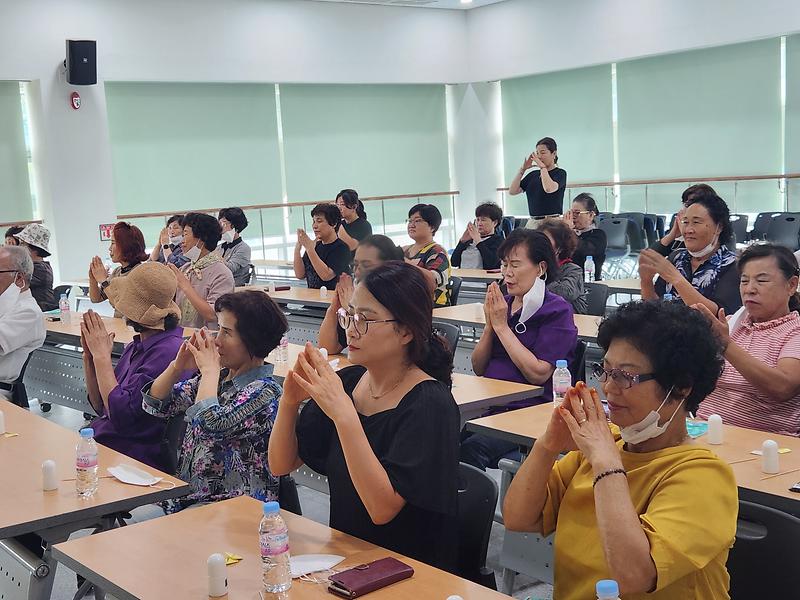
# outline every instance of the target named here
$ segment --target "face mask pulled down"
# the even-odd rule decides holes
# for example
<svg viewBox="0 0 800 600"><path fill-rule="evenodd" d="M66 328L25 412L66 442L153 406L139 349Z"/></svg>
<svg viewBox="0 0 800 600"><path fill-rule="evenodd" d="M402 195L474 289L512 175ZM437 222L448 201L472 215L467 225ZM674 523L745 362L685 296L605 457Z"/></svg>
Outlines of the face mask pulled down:
<svg viewBox="0 0 800 600"><path fill-rule="evenodd" d="M229 230L222 233L222 241L225 243L229 244L234 241L235 235L235 230Z"/></svg>
<svg viewBox="0 0 800 600"><path fill-rule="evenodd" d="M184 256L189 259L192 263L196 262L200 257L200 250L199 246L194 246L184 253Z"/></svg>
<svg viewBox="0 0 800 600"><path fill-rule="evenodd" d="M681 401L669 419L663 425L659 425L660 415L658 411L665 405L674 388L671 388L657 410L653 410L643 419L639 422L620 429L620 433L623 441L629 444L635 445L657 437L663 434L667 429L684 402L684 400Z"/></svg>
<svg viewBox="0 0 800 600"><path fill-rule="evenodd" d="M518 322L514 327L515 332L519 334L524 334L527 330L526 322L539 311L543 304L546 287L545 282L541 277L537 277L532 287L523 297L523 304Z"/></svg>

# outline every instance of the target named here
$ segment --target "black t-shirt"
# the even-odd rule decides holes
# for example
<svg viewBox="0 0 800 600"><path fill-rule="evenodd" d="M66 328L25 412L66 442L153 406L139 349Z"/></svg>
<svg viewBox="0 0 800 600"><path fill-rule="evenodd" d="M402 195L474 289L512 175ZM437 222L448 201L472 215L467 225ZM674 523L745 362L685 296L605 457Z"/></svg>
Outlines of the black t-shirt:
<svg viewBox="0 0 800 600"><path fill-rule="evenodd" d="M346 244L337 238L335 241L329 244L325 244L321 241L316 241L315 250L319 257L328 267L334 271L335 277L330 280L322 280L315 270L311 261L308 257L307 252L303 254L302 258L306 274L306 279L308 288L315 289L320 289L323 285L332 290L338 281L339 275L348 271L352 255Z"/></svg>
<svg viewBox="0 0 800 600"><path fill-rule="evenodd" d="M346 221L342 220L341 226L343 226L348 235L360 242L361 241L368 236L372 234L372 228L370 223L366 219L358 217L354 222L348 224Z"/></svg>
<svg viewBox="0 0 800 600"><path fill-rule="evenodd" d="M371 448L385 470L396 492L407 502L391 522L375 526L354 486L334 424L312 399L300 413L296 428L299 456L308 467L328 477L330 492L330 527L437 567L452 571L456 563L458 530L457 509L459 446L459 412L449 388L439 381L427 380L414 387L395 408L359 418ZM366 371L363 367L353 366L338 372L347 394L352 398L353 390Z"/></svg>
<svg viewBox="0 0 800 600"><path fill-rule="evenodd" d="M30 290L32 295L43 312L57 309L59 306L58 301L55 297L53 286L53 271L51 265L45 261L33 261L34 268L30 283Z"/></svg>
<svg viewBox="0 0 800 600"><path fill-rule="evenodd" d="M557 167L549 172L551 179L559 185L558 190L549 194L545 192L541 182L541 174L539 170L533 171L524 176L520 183L520 187L526 192L530 217L537 217L551 215L561 215L563 211L563 200L566 188L567 174L564 169Z"/></svg>

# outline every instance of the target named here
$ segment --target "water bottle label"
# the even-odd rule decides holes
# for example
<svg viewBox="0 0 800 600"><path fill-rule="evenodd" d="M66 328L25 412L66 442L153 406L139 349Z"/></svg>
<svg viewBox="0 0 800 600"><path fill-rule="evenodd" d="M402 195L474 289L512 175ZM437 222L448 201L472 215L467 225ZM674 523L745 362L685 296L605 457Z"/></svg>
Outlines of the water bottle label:
<svg viewBox="0 0 800 600"><path fill-rule="evenodd" d="M289 540L288 531L284 530L283 532L279 532L267 535L262 535L260 539L261 556L275 556L289 551Z"/></svg>
<svg viewBox="0 0 800 600"><path fill-rule="evenodd" d="M79 469L86 469L96 467L98 463L96 455L85 455L83 456L78 456L76 462L76 467Z"/></svg>

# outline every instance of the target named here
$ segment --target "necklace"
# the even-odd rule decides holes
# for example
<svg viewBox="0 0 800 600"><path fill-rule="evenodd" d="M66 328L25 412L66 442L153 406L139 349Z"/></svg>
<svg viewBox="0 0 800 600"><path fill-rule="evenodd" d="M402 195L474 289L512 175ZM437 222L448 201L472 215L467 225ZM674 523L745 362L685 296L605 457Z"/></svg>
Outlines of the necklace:
<svg viewBox="0 0 800 600"><path fill-rule="evenodd" d="M369 392L372 399L374 400L378 400L385 396L396 389L403 380L404 374L398 379L389 389L376 395L373 391L371 379L368 383Z"/></svg>

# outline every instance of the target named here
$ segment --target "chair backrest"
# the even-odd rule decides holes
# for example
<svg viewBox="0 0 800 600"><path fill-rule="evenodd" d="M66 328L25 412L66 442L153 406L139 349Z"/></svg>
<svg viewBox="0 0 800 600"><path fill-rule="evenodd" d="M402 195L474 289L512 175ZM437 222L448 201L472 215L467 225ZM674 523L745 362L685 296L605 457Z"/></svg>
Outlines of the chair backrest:
<svg viewBox="0 0 800 600"><path fill-rule="evenodd" d="M617 213L614 217L621 218L627 218L635 222L640 229L645 229L644 220L645 216L644 213L636 212L626 212L622 213Z"/></svg>
<svg viewBox="0 0 800 600"><path fill-rule="evenodd" d="M796 543L800 536L800 519L773 508L740 500L735 544L729 554L727 566L731 578L730 595L733 600L756 598L786 598L794 596L800 586L800 571L797 567Z"/></svg>
<svg viewBox="0 0 800 600"><path fill-rule="evenodd" d="M457 325L434 320L433 323L433 332L445 338L450 351L454 356L456 351L460 337L460 329Z"/></svg>
<svg viewBox="0 0 800 600"><path fill-rule="evenodd" d="M483 471L465 463L460 463L458 474L458 506L459 540L457 567L457 574L463 578L485 586L481 571L485 566L487 550L498 497L498 487L493 478Z"/></svg>
<svg viewBox="0 0 800 600"><path fill-rule="evenodd" d="M60 285L55 287L54 288L54 295L56 300L60 299L61 294L66 294L69 298L72 286L70 285Z"/></svg>
<svg viewBox="0 0 800 600"><path fill-rule="evenodd" d="M744 243L747 239L747 227L749 220L749 216L745 214L731 214L730 220L734 236L734 243Z"/></svg>
<svg viewBox="0 0 800 600"><path fill-rule="evenodd" d="M24 376L28 365L33 355L32 351L26 359L17 378L13 383L11 392L12 398L12 403L23 408L29 408L27 392L24 383Z"/></svg>
<svg viewBox="0 0 800 600"><path fill-rule="evenodd" d="M585 356L587 348L587 343L581 340L578 340L576 345L575 352L572 362L569 366L569 370L572 376L572 381L573 385L580 381L585 381Z"/></svg>
<svg viewBox="0 0 800 600"><path fill-rule="evenodd" d="M767 212L765 213L758 213L754 222L753 228L750 233L750 240L764 240L771 222L775 213L771 212Z"/></svg>
<svg viewBox="0 0 800 600"><path fill-rule="evenodd" d="M507 237L515 227L515 218L512 216L504 216L500 224L499 229L503 237Z"/></svg>
<svg viewBox="0 0 800 600"><path fill-rule="evenodd" d="M656 229L659 239L665 236L666 231L665 230L665 219L663 215L657 215L656 220Z"/></svg>
<svg viewBox="0 0 800 600"><path fill-rule="evenodd" d="M164 436L161 443L161 459L166 471L172 475L176 475L178 467L178 458L187 427L185 419L185 415L182 413L168 419Z"/></svg>
<svg viewBox="0 0 800 600"><path fill-rule="evenodd" d="M514 217L514 229L524 228L529 220L531 219L527 218L524 218Z"/></svg>
<svg viewBox="0 0 800 600"><path fill-rule="evenodd" d="M639 252L645 248L645 241L643 229L639 225L636 220L628 218L628 223L626 229L629 247L631 252Z"/></svg>
<svg viewBox="0 0 800 600"><path fill-rule="evenodd" d="M297 485L293 477L289 475L279 476L279 491L278 495L280 507L283 509L298 515L302 515L302 510L297 489Z"/></svg>
<svg viewBox="0 0 800 600"><path fill-rule="evenodd" d="M452 306L457 305L459 295L462 283L462 278L455 276L451 276L448 284L448 288L450 291L450 302Z"/></svg>
<svg viewBox="0 0 800 600"><path fill-rule="evenodd" d="M587 293L587 314L595 316L605 316L607 302L609 295L609 289L607 285L595 282L585 282L584 287Z"/></svg>
<svg viewBox="0 0 800 600"><path fill-rule="evenodd" d="M627 231L629 221L627 219L607 218L602 220L598 220L597 227L601 229L606 233L607 239L607 249L628 250Z"/></svg>
<svg viewBox="0 0 800 600"><path fill-rule="evenodd" d="M794 252L800 248L800 213L782 213L774 216L769 224L766 235L766 239L777 244L784 245Z"/></svg>
<svg viewBox="0 0 800 600"><path fill-rule="evenodd" d="M646 239L648 247L651 246L658 240L656 227L657 217L655 214L644 214L644 230L646 235Z"/></svg>

